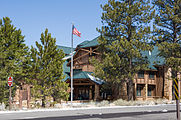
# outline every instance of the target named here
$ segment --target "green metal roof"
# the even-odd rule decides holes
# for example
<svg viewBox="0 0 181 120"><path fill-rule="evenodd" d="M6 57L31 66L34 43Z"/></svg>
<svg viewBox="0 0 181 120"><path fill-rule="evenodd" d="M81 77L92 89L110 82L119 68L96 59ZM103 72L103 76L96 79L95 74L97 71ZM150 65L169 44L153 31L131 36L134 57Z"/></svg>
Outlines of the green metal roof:
<svg viewBox="0 0 181 120"><path fill-rule="evenodd" d="M70 72L70 67L67 66L68 61L66 60L63 65L64 70L62 71L66 72Z"/></svg>
<svg viewBox="0 0 181 120"><path fill-rule="evenodd" d="M141 52L144 58L146 56L148 59L149 65L149 69L153 70L157 70L156 69L154 66L155 65L164 65L164 61L165 59L159 56L158 57L159 51L157 46L154 46L153 50L151 51L143 51ZM97 78L94 78L94 81L93 79L93 75L91 78L91 74L94 72L89 72L78 70L74 70L73 80L74 79L92 79L94 82L97 82ZM77 48L81 48L97 46L99 45L98 41L98 37L96 37L96 38L90 41L85 41L81 43L77 46ZM67 67L68 60L67 62L67 59L63 65L64 71L64 75L66 76L64 80L70 79L69 72L70 74L70 67ZM66 53L64 54L70 54L71 50L71 48L69 47L62 46L58 46L59 49L64 49L62 50Z"/></svg>
<svg viewBox="0 0 181 120"><path fill-rule="evenodd" d="M96 37L96 38L90 41L85 41L81 43L76 47L78 47L82 48L95 46L99 45L98 41L98 37Z"/></svg>
<svg viewBox="0 0 181 120"><path fill-rule="evenodd" d="M65 79L64 77L63 81L67 81L65 80L69 79L69 75L66 73L64 73Z"/></svg>
<svg viewBox="0 0 181 120"><path fill-rule="evenodd" d="M65 54L70 54L71 52L71 47L59 46L58 45L58 49L62 49L63 50ZM75 48L72 49L75 50Z"/></svg>
<svg viewBox="0 0 181 120"><path fill-rule="evenodd" d="M147 57L149 62L149 66L147 66L151 69L155 70L157 69L153 66L156 65L163 65L164 63L164 58L163 58L159 56L158 57L159 51L157 46L154 46L153 50L151 51L143 51L142 54L144 58L146 56ZM90 41L85 41L79 44L77 47L83 48L88 47L97 46L99 45L98 41L98 37L96 37L96 38Z"/></svg>
<svg viewBox="0 0 181 120"><path fill-rule="evenodd" d="M73 73L73 79L89 79L89 76L88 78L87 73L89 73L90 74L94 72L90 72L78 70L74 70Z"/></svg>
<svg viewBox="0 0 181 120"><path fill-rule="evenodd" d="M70 72L70 67L67 66L68 60L65 60L65 61L63 65L63 72L65 76L66 77L62 80L64 81L68 79L70 77L68 76L70 75L66 74ZM64 52L66 56L64 57L69 57L69 55L71 52L71 47L59 46L58 45L58 49L62 49ZM74 47L73 50L75 49Z"/></svg>
<svg viewBox="0 0 181 120"><path fill-rule="evenodd" d="M152 51L145 51L141 52L143 57L145 57L146 56L148 60L149 64L148 68L153 69L151 70L155 70L157 69L153 66L155 65L163 65L166 63L164 61L166 60L162 57L158 56L159 52L158 47L156 46L154 46Z"/></svg>
<svg viewBox="0 0 181 120"><path fill-rule="evenodd" d="M66 74L70 72L70 67L67 67L67 65L68 61L66 60L63 65L63 73L65 76L66 77L62 80L65 81L70 77L68 76L70 75Z"/></svg>
<svg viewBox="0 0 181 120"><path fill-rule="evenodd" d="M98 79L100 78L96 78L90 74L94 73L93 72L89 72L76 69L74 69L73 74L73 79L88 79L98 84L103 84L104 82L105 81ZM70 76L67 78L70 79Z"/></svg>
<svg viewBox="0 0 181 120"><path fill-rule="evenodd" d="M77 46L83 46L89 43L91 41L85 40L87 41L84 41Z"/></svg>

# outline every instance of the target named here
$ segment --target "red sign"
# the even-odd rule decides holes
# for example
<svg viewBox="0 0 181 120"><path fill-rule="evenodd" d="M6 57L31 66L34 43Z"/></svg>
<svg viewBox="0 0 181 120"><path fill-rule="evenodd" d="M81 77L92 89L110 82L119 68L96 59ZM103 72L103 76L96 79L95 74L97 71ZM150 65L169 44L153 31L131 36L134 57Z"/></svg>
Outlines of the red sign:
<svg viewBox="0 0 181 120"><path fill-rule="evenodd" d="M13 81L13 77L8 77L8 86L12 86Z"/></svg>

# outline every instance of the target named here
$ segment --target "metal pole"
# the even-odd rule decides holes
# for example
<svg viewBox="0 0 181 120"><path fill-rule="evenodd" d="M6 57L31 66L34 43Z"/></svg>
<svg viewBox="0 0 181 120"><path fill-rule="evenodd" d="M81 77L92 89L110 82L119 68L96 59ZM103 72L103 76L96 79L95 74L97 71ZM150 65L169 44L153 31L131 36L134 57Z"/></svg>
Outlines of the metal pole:
<svg viewBox="0 0 181 120"><path fill-rule="evenodd" d="M11 95L11 84L9 87L9 110L13 109L12 108Z"/></svg>
<svg viewBox="0 0 181 120"><path fill-rule="evenodd" d="M177 112L177 120L180 120L180 111L179 100L176 100L176 104Z"/></svg>
<svg viewBox="0 0 181 120"><path fill-rule="evenodd" d="M177 116L177 120L180 120L180 104L179 106L180 98L179 92L180 88L178 87L179 83L178 85L178 79L176 79L178 78L174 79L174 91L176 102L176 108Z"/></svg>
<svg viewBox="0 0 181 120"><path fill-rule="evenodd" d="M74 25L72 23L72 33L71 46L71 104L72 106L73 96L73 29Z"/></svg>

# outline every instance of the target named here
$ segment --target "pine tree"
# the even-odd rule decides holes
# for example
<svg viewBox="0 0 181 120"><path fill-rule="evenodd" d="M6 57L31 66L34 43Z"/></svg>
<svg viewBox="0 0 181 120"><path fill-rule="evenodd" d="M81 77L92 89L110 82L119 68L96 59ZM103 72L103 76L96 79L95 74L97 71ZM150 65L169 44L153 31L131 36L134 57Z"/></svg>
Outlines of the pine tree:
<svg viewBox="0 0 181 120"><path fill-rule="evenodd" d="M173 79L176 79L178 74L181 70L181 0L154 0L153 2L156 6L157 15L155 16L154 37L155 44L156 42L159 47L160 52L160 56L164 57L166 62L166 65L172 69L172 75Z"/></svg>
<svg viewBox="0 0 181 120"><path fill-rule="evenodd" d="M60 94L63 93L67 95L63 96L64 97L69 94L68 93L66 90L68 89L68 85L62 81L63 77L63 66L64 60L61 59L65 56L62 50L58 50L56 44L56 39L51 37L51 34L49 33L47 28L45 31L46 32L41 34L41 39L40 37L41 43L36 42L36 48L32 47L31 48L31 58L32 62L31 67L32 65L31 76L32 74L30 82L33 86L32 92L34 97L41 98L42 100L42 107L45 107L46 99L46 97L48 97L52 96L54 99L61 98Z"/></svg>
<svg viewBox="0 0 181 120"><path fill-rule="evenodd" d="M7 105L8 100L9 92L7 81L9 76L13 77L14 78L13 85L13 91L14 93L17 86L18 85L19 85L24 78L24 76L26 73L23 71L27 71L26 70L21 68L24 66L25 68L26 64L24 65L21 64L25 63L28 58L26 58L28 53L28 48L24 43L24 37L22 34L20 29L17 30L11 23L11 20L7 17L5 17L1 20L0 18L0 68L1 66L0 73L0 102L5 102Z"/></svg>
<svg viewBox="0 0 181 120"><path fill-rule="evenodd" d="M141 51L152 49L147 43L150 38L150 30L149 23L154 13L147 0L108 0L108 3L103 6L101 6L103 10L102 17L101 17L103 25L101 29L98 30L101 35L99 38L100 47L99 48L102 54L102 58L101 58L103 62L98 62L97 60L93 60L95 68L95 74L99 77L114 85L113 89L118 88L115 90L112 91L118 91L121 87L121 83L127 83L128 87L128 100L133 100L133 80L135 75L139 70L147 68L147 63L146 58L142 57ZM119 93L113 93L119 98Z"/></svg>

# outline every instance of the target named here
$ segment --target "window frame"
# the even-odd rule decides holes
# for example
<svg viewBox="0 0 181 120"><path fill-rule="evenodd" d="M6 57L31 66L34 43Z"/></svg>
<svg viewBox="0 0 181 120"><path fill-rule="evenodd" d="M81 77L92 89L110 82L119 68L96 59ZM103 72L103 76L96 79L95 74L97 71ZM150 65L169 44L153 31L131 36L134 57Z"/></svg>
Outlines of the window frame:
<svg viewBox="0 0 181 120"><path fill-rule="evenodd" d="M154 93L156 88L155 87L157 86L153 85L148 85L147 94L148 98L149 97L155 96L154 95L153 91Z"/></svg>
<svg viewBox="0 0 181 120"><path fill-rule="evenodd" d="M136 92L136 96L141 97L142 95L141 91L142 93L142 85L137 85Z"/></svg>
<svg viewBox="0 0 181 120"><path fill-rule="evenodd" d="M137 74L139 79L143 79L144 77L145 72L143 71L139 71L138 74Z"/></svg>
<svg viewBox="0 0 181 120"><path fill-rule="evenodd" d="M152 95L152 86L148 86L147 96L151 97Z"/></svg>
<svg viewBox="0 0 181 120"><path fill-rule="evenodd" d="M155 79L155 72L153 71L149 71L149 79Z"/></svg>

